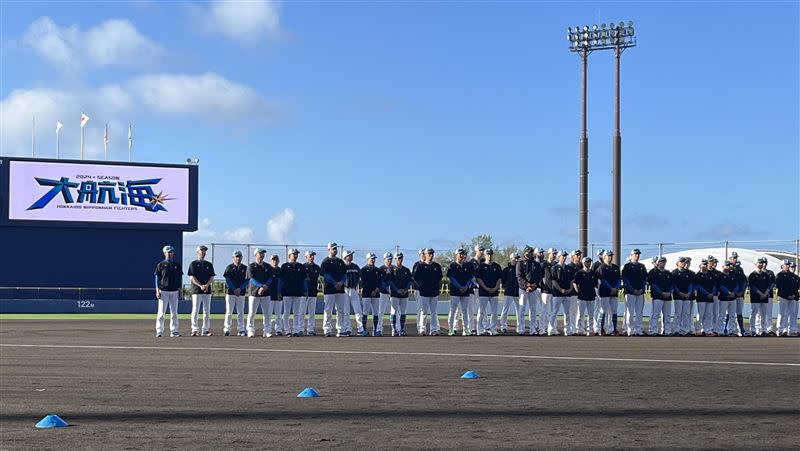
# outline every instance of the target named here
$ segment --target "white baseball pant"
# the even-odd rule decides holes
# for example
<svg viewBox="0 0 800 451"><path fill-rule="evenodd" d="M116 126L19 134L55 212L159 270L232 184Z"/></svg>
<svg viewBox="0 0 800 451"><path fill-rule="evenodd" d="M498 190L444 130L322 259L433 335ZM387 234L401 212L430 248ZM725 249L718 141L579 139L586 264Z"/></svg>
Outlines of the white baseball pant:
<svg viewBox="0 0 800 451"><path fill-rule="evenodd" d="M284 305L283 306L284 332L288 334L301 332L303 326L301 310L304 298L303 296L286 296L283 300ZM290 311L294 316L292 322L290 319Z"/></svg>
<svg viewBox="0 0 800 451"><path fill-rule="evenodd" d="M470 331L468 329L470 322L468 316L468 305L470 302L470 296L451 296L450 301L450 307L448 317L448 331L451 332L456 330L456 316L458 311L460 311L462 324L464 328L462 332L463 335L469 335Z"/></svg>
<svg viewBox="0 0 800 451"><path fill-rule="evenodd" d="M391 297L390 300L394 318L393 324L395 333L399 334L400 332L405 330L405 319L407 308L408 298Z"/></svg>
<svg viewBox="0 0 800 451"><path fill-rule="evenodd" d="M798 300L790 300L780 297L778 298L779 304L779 313L777 321L777 333L782 334L788 334L792 335L797 333Z"/></svg>
<svg viewBox="0 0 800 451"><path fill-rule="evenodd" d="M479 296L479 305L477 327L478 334L482 334L487 330L492 334L496 334L497 330L498 314L498 296Z"/></svg>
<svg viewBox="0 0 800 451"><path fill-rule="evenodd" d="M380 297L368 298L362 298L362 316L363 314L362 322L367 330L367 318L370 313L373 318L373 324L372 331L373 335L378 329L379 324L382 328L382 316L380 308Z"/></svg>
<svg viewBox="0 0 800 451"><path fill-rule="evenodd" d="M161 299L158 299L156 325L156 334L163 334L165 313L168 305L170 314L170 332L174 333L179 331L178 302L178 291L165 291L161 290Z"/></svg>
<svg viewBox="0 0 800 451"><path fill-rule="evenodd" d="M331 334L333 326L333 309L336 308L336 322L337 334L341 334L347 331L347 325L345 319L349 319L349 300L344 293L338 293L334 294L324 294L324 301L323 330L324 334Z"/></svg>
<svg viewBox="0 0 800 451"><path fill-rule="evenodd" d="M552 293L545 293L540 291L539 289L542 308L540 313L539 324L538 322L540 335L544 335L548 333L551 315L550 311L552 306L552 300L553 296Z"/></svg>
<svg viewBox="0 0 800 451"><path fill-rule="evenodd" d="M417 329L420 334L425 333L426 329L425 324L429 317L430 324L429 333L439 332L440 326L437 312L439 297L432 297L418 296L418 301L420 306L417 310L421 312L418 318Z"/></svg>
<svg viewBox="0 0 800 451"><path fill-rule="evenodd" d="M674 331L683 334L691 332L692 328L692 313L694 300L674 300Z"/></svg>
<svg viewBox="0 0 800 451"><path fill-rule="evenodd" d="M388 311L391 315L395 315L391 308L391 296L387 293L379 293L379 302L380 310L378 326L378 332L382 333L383 329L384 317Z"/></svg>
<svg viewBox="0 0 800 451"><path fill-rule="evenodd" d="M604 332L608 334L612 333L616 325L614 323L618 307L618 296L610 296L608 297L600 297L601 311L604 316L604 323L600 325Z"/></svg>
<svg viewBox="0 0 800 451"><path fill-rule="evenodd" d="M643 310L645 297L642 295L625 294L626 304L625 318L626 326L626 333L629 335L640 335L643 331Z"/></svg>
<svg viewBox="0 0 800 451"><path fill-rule="evenodd" d="M202 333L206 333L210 330L211 318L210 310L211 300L211 294L192 294L192 300L191 323L192 332L201 332L201 329L198 325L198 317L201 304L203 309L203 314Z"/></svg>
<svg viewBox="0 0 800 451"><path fill-rule="evenodd" d="M548 335L558 335L558 318L559 310L563 308L564 316L564 326L563 331L565 335L569 335L568 331L569 301L569 296L560 296L554 295L553 298L550 320L548 327Z"/></svg>
<svg viewBox="0 0 800 451"><path fill-rule="evenodd" d="M750 333L754 336L766 333L767 329L766 313L767 303L757 303L751 302L750 327Z"/></svg>
<svg viewBox="0 0 800 451"><path fill-rule="evenodd" d="M282 316L282 301L270 299L267 304L267 315L269 320L268 323L267 335L274 333L282 333L282 327L283 323Z"/></svg>
<svg viewBox="0 0 800 451"><path fill-rule="evenodd" d="M303 327L305 327L305 331L306 333L315 331L316 323L316 312L317 296L307 296L303 298L300 308L301 318L301 328L300 332L303 332Z"/></svg>
<svg viewBox="0 0 800 451"><path fill-rule="evenodd" d="M240 332L246 331L244 319L244 306L245 296L241 295L239 296L228 294L225 299L226 301L226 309L224 319L224 332L231 332L233 310L235 308L237 315L237 331Z"/></svg>
<svg viewBox="0 0 800 451"><path fill-rule="evenodd" d="M719 307L717 328L721 335L725 333L726 321L729 333L729 334L734 333L738 334L739 333L735 310L736 306L736 300L719 300Z"/></svg>
<svg viewBox="0 0 800 451"><path fill-rule="evenodd" d="M773 321L774 317L773 302L773 297L769 296L765 310L767 327L765 332L768 333L773 332ZM777 328L777 324L775 324L775 328Z"/></svg>
<svg viewBox="0 0 800 451"><path fill-rule="evenodd" d="M593 300L585 301L587 300L579 300L578 303L578 333L588 335L596 329L597 329L595 309L595 301ZM583 323L584 318L587 320Z"/></svg>
<svg viewBox="0 0 800 451"><path fill-rule="evenodd" d="M713 315L714 309L714 302L697 302L698 315L700 319L698 325L700 328L700 332L707 334L714 332L715 330L714 324L716 320Z"/></svg>
<svg viewBox="0 0 800 451"><path fill-rule="evenodd" d="M506 294L504 297L504 301L503 305L501 309L500 318L501 330L508 330L508 317L512 309L515 315L518 320L520 316L517 311L518 309L518 297Z"/></svg>
<svg viewBox="0 0 800 451"><path fill-rule="evenodd" d="M671 334L671 319L672 301L657 299L652 299L652 309L649 320L649 335L667 335Z"/></svg>
<svg viewBox="0 0 800 451"><path fill-rule="evenodd" d="M263 320L263 332L265 336L267 333L267 329L268 319L267 312L269 308L268 305L268 301L266 296L249 296L248 299L247 332L249 337L255 336L255 321L259 306L261 309Z"/></svg>
<svg viewBox="0 0 800 451"><path fill-rule="evenodd" d="M529 332L532 334L545 333L546 323L540 323L540 318L544 309L540 289L537 289L529 293L528 304L530 312L529 313Z"/></svg>
<svg viewBox="0 0 800 451"><path fill-rule="evenodd" d="M516 308L517 312L516 319L517 321L516 330L518 334L524 334L526 330L526 322L528 326L532 325L530 319L526 320L526 316L532 312L530 304L531 300L531 293L526 291L525 289L520 289ZM533 331L530 327L527 329Z"/></svg>
<svg viewBox="0 0 800 451"><path fill-rule="evenodd" d="M363 317L362 318L363 312L361 303L359 293L357 288L345 288L345 295L350 305L348 308L355 316L355 320L357 327L357 332L361 334L364 330ZM350 320L350 312L347 315L347 330L352 332L352 323Z"/></svg>

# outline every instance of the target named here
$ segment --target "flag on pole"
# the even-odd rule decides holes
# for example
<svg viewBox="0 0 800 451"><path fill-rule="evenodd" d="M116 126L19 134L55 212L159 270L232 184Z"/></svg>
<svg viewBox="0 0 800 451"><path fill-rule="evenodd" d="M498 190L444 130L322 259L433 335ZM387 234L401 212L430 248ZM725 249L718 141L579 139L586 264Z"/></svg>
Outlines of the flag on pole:
<svg viewBox="0 0 800 451"><path fill-rule="evenodd" d="M108 146L109 142L108 131L108 125L106 122L105 126L104 139L104 144L105 158L107 161L108 157Z"/></svg>
<svg viewBox="0 0 800 451"><path fill-rule="evenodd" d="M86 124L90 119L90 117L84 113L81 113L80 126L83 129Z"/></svg>
<svg viewBox="0 0 800 451"><path fill-rule="evenodd" d="M60 133L60 129L63 128L63 124L59 121L57 121L56 128L56 134L59 135Z"/></svg>

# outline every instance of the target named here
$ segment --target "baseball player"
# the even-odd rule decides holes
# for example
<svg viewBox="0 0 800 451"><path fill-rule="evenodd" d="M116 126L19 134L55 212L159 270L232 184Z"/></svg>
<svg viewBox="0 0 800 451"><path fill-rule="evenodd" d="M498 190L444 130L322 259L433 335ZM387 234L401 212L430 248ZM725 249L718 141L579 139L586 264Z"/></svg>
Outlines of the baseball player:
<svg viewBox="0 0 800 451"><path fill-rule="evenodd" d="M643 335L643 313L645 286L647 277L647 272L645 266L639 262L641 251L638 249L633 249L631 253L629 261L623 266L621 274L623 279L625 293L626 309L625 314L626 332L628 336L638 336Z"/></svg>
<svg viewBox="0 0 800 451"><path fill-rule="evenodd" d="M304 316L303 301L307 296L308 290L308 278L305 266L297 261L299 253L298 249L293 248L289 250L288 261L281 266L281 291L283 298L283 329L287 337L298 336L302 333ZM294 314L293 322L289 320L292 313Z"/></svg>
<svg viewBox="0 0 800 451"><path fill-rule="evenodd" d="M750 290L751 313L750 318L750 336L765 336L768 329L768 324L766 310L770 288L770 279L768 275L764 270L767 259L761 256L757 261L756 268L748 277L748 283Z"/></svg>
<svg viewBox="0 0 800 451"><path fill-rule="evenodd" d="M334 241L327 244L328 256L322 262L320 266L320 272L323 278L324 307L323 330L326 337L331 337L332 333L333 309L336 308L336 319L337 337L346 336L350 336L352 332L348 332L349 312L348 300L345 296L345 286L347 279L346 270L344 261L337 256L338 250L338 245Z"/></svg>
<svg viewBox="0 0 800 451"><path fill-rule="evenodd" d="M716 322L719 315L720 303L719 299L720 295L720 280L723 274L717 269L718 260L713 255L709 255L707 259L708 261L708 270L712 277L714 281L714 285L717 291L714 294L714 308L713 313L715 332L718 334L724 332L721 330L717 331L716 328L717 325Z"/></svg>
<svg viewBox="0 0 800 451"><path fill-rule="evenodd" d="M182 296L182 271L180 262L174 261L174 248L170 245L166 245L161 249L165 259L158 263L154 271L156 297L158 301L156 324L156 337L162 337L164 326L164 319L167 306L169 306L170 314L170 331L172 337L180 337L179 327L178 306L178 301Z"/></svg>
<svg viewBox="0 0 800 451"><path fill-rule="evenodd" d="M598 276L596 272L592 271L592 258L588 256L582 259L582 268L576 272L572 286L575 293L577 293L578 304L578 315L580 319L580 324L586 316L585 328L578 330L578 335L596 336L595 311L594 305L597 297Z"/></svg>
<svg viewBox="0 0 800 451"><path fill-rule="evenodd" d="M504 295L504 302L500 312L501 333L504 335L508 333L508 320L509 312L513 311L517 319L518 326L521 314L517 313L518 308L519 288L516 272L516 267L521 257L516 252L511 254L507 265L503 270L502 280Z"/></svg>
<svg viewBox="0 0 800 451"><path fill-rule="evenodd" d="M367 318L367 314L372 314L373 320L373 326L372 331L373 336L379 336L379 331L378 326L380 322L382 327L382 312L380 306L380 290L382 286L382 273L380 268L376 267L375 263L377 258L376 254L369 252L366 256L367 264L361 268L360 276L362 292L362 324L364 324L365 329L361 336L369 336L366 330Z"/></svg>
<svg viewBox="0 0 800 451"><path fill-rule="evenodd" d="M242 252L237 250L233 254L232 258L233 262L226 267L223 274L227 289L225 300L226 300L226 307L223 332L225 336L230 336L231 332L232 314L235 307L237 316L237 326L238 336L246 336L247 334L244 319L244 311L245 293L248 285L247 272L247 266L241 263L242 259Z"/></svg>
<svg viewBox="0 0 800 451"><path fill-rule="evenodd" d="M602 303L598 294L594 306L595 310L594 315L594 322L596 329L592 331L597 335L602 335L603 322L601 317L602 313ZM596 253L597 255L595 259L592 263L591 271L598 276L598 283L600 283L598 268L603 264L605 249L599 248Z"/></svg>
<svg viewBox="0 0 800 451"><path fill-rule="evenodd" d="M255 337L255 320L260 306L263 319L263 335L267 336L267 327L268 321L267 317L268 305L267 297L269 288L272 281L273 271L264 259L266 251L260 247L254 250L256 261L249 264L246 276L249 282L248 287L247 337Z"/></svg>
<svg viewBox="0 0 800 451"><path fill-rule="evenodd" d="M320 266L314 262L316 253L315 251L306 251L304 255L306 259L304 266L307 277L308 293L301 305L301 325L305 324L306 335L315 336L316 314L316 310L320 271ZM303 335L302 327L298 334Z"/></svg>
<svg viewBox="0 0 800 451"><path fill-rule="evenodd" d="M500 265L493 261L494 250L490 249L484 250L484 261L478 265L476 282L479 288L479 304L477 324L477 335L497 335L498 309L498 299L500 288L502 281L503 270ZM491 318L487 312L487 309L491 313Z"/></svg>
<svg viewBox="0 0 800 451"><path fill-rule="evenodd" d="M191 336L196 337L200 332L204 336L209 336L213 335L210 329L211 314L210 310L212 285L215 274L212 263L204 259L208 248L204 245L199 245L196 250L197 260L191 261L187 274L191 280L190 291L192 298L191 326L192 328ZM203 311L203 320L202 331L198 325L198 317L200 305L202 303Z"/></svg>
<svg viewBox="0 0 800 451"><path fill-rule="evenodd" d="M477 335L477 318L479 298L479 288L477 284L473 286L473 290L470 299L468 316L470 320L469 329L473 335ZM473 278L473 282L476 279L478 266L484 261L484 254L485 250L484 246L476 245L474 248L474 256L469 261L470 266ZM467 329L466 324L463 329ZM486 324L482 326L486 329Z"/></svg>
<svg viewBox="0 0 800 451"><path fill-rule="evenodd" d="M412 281L411 272L407 267L403 266L403 253L398 251L395 255L395 264L390 282L391 305L394 313L392 322L393 326L392 336L406 336L405 323L409 289L410 291Z"/></svg>
<svg viewBox="0 0 800 451"><path fill-rule="evenodd" d="M719 335L725 336L728 335L737 335L741 336L741 332L738 328L738 324L734 319L736 308L736 299L738 295L739 285L738 275L734 272L732 261L726 260L723 265L723 270L718 282L720 294L719 299L720 306L717 326L719 331ZM730 330L726 329L727 326L733 326Z"/></svg>
<svg viewBox="0 0 800 451"><path fill-rule="evenodd" d="M551 311L551 319L550 323L553 327L552 334L558 334L557 324L557 320L559 309L563 309L564 315L564 326L563 331L564 335L572 335L576 333L572 328L573 320L571 319L574 315L570 309L571 305L571 298L573 294L573 282L576 269L572 264L566 262L569 253L562 251L559 256L558 264L552 266L551 271L551 282L554 294L553 299L553 307Z"/></svg>
<svg viewBox="0 0 800 451"><path fill-rule="evenodd" d="M676 269L672 270L674 319L673 336L690 336L692 328L692 313L695 294L693 287L694 273L686 267L687 263L686 257L679 257L676 265Z"/></svg>
<svg viewBox="0 0 800 451"><path fill-rule="evenodd" d="M730 260L733 266L732 270L735 274L738 282L736 292L736 319L740 336L747 336L750 334L745 330L743 312L744 302L744 297L747 286L747 277L740 263L738 254L735 250L730 256Z"/></svg>
<svg viewBox="0 0 800 451"><path fill-rule="evenodd" d="M765 261L764 265L764 269L770 282L770 285L768 293L768 301L765 310L767 324L767 328L765 332L767 336L775 336L775 332L773 329L773 300L774 290L776 286L776 277L775 273L768 268L768 261Z"/></svg>
<svg viewBox="0 0 800 451"><path fill-rule="evenodd" d="M460 311L463 328L462 335L466 336L470 334L469 328L470 324L468 313L468 304L470 301L471 290L474 283L471 267L466 261L467 252L463 247L456 250L456 260L449 265L447 273L450 284L450 306L448 318L448 336L456 336L456 314Z"/></svg>
<svg viewBox="0 0 800 451"><path fill-rule="evenodd" d="M601 306L601 323L600 334L618 336L619 334L617 327L618 321L618 294L622 284L619 266L613 262L614 251L609 250L604 252L604 262L596 269L600 283L598 290Z"/></svg>
<svg viewBox="0 0 800 451"><path fill-rule="evenodd" d="M655 335L668 336L672 334L671 322L672 304L673 299L672 294L673 284L672 273L666 270L667 258L662 256L656 260L656 266L648 274L647 281L650 286L650 290L652 302L652 310L649 322L649 335Z"/></svg>
<svg viewBox="0 0 800 451"><path fill-rule="evenodd" d="M382 335L385 312L391 307L390 294L390 286L393 270L394 272L393 259L393 253L387 252L383 254L384 264L380 269L381 273L381 281L379 299L379 318L375 336L381 337ZM391 326L392 331L396 330L394 324L392 321ZM394 318L395 313L392 309L390 313L392 318Z"/></svg>
<svg viewBox="0 0 800 451"><path fill-rule="evenodd" d="M345 263L346 278L345 293L346 303L349 302L348 311L351 307L356 321L358 335L364 336L365 331L361 301L359 297L360 267L353 262L354 251L345 251L343 255L343 259ZM348 312L347 316L347 330L352 334L350 316Z"/></svg>
<svg viewBox="0 0 800 451"><path fill-rule="evenodd" d="M557 262L558 251L553 248L549 248L546 253L546 259L543 259L540 263L543 275L541 284L542 300L544 308L545 319L540 321L540 326L545 328L545 331L548 336L557 335L557 324L551 323L553 317L552 312L554 293L552 283L552 268Z"/></svg>
<svg viewBox="0 0 800 451"><path fill-rule="evenodd" d="M694 287L697 292L697 308L699 317L698 326L698 335L705 336L717 336L715 329L715 324L716 319L713 315L714 299L717 291L716 282L716 277L712 275L708 268L709 264L708 259L702 259L699 272L695 276L695 280Z"/></svg>
<svg viewBox="0 0 800 451"><path fill-rule="evenodd" d="M278 254L273 254L270 258L271 281L268 292L269 294L269 299L267 303L267 313L265 316L265 322L269 317L269 328L265 334L266 337L277 336L282 336L283 325L282 306L283 308L282 295L282 274L280 270L280 262Z"/></svg>
<svg viewBox="0 0 800 451"><path fill-rule="evenodd" d="M430 316L430 324L429 331L431 336L438 336L440 324L438 318L437 310L443 274L441 266L434 260L434 251L431 247L424 250L424 256L425 260L421 263L416 264L412 273L412 278L418 289L418 301L421 305L421 312L417 322L418 333L421 337L426 335L426 317Z"/></svg>
<svg viewBox="0 0 800 451"><path fill-rule="evenodd" d="M517 333L524 336L526 327L526 312L529 312L529 317L528 330L531 336L545 333L544 325L539 323L541 306L541 285L543 276L542 267L536 259L537 255L534 249L529 246L525 246L523 250L523 259L518 262L517 267L517 283L519 287L519 296L517 312Z"/></svg>
<svg viewBox="0 0 800 451"><path fill-rule="evenodd" d="M417 316L416 316L418 323L423 314L422 302L420 302L419 297L419 288L413 276L415 272L418 265L424 263L425 259L425 248L420 248L418 251L418 260L413 263L411 271L412 277L412 289L415 293L415 298L417 302Z"/></svg>
<svg viewBox="0 0 800 451"><path fill-rule="evenodd" d="M783 261L782 269L776 276L775 281L779 304L779 311L776 328L778 336L798 336L797 322L798 308L798 290L800 290L800 278L790 270L791 262L787 259Z"/></svg>

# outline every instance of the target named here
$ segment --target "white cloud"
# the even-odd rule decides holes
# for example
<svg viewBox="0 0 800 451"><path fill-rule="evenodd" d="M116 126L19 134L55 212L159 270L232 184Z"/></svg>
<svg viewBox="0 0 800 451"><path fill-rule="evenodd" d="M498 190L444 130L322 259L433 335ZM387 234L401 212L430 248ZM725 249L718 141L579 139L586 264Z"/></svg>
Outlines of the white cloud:
<svg viewBox="0 0 800 451"><path fill-rule="evenodd" d="M241 244L254 243L254 233L252 229L247 227L242 227L231 230L227 230L220 232L215 231L212 227L212 223L210 218L202 218L198 223L198 230L194 232L184 232L184 243L189 244L232 243Z"/></svg>
<svg viewBox="0 0 800 451"><path fill-rule="evenodd" d="M295 214L293 210L289 208L285 208L285 209L275 214L267 223L267 235L271 244L286 244L288 236L294 229Z"/></svg>
<svg viewBox="0 0 800 451"><path fill-rule="evenodd" d="M238 42L251 43L258 42L263 36L276 37L280 32L279 3L271 0L257 1L235 1L217 0L212 2L208 9L203 9L199 12L201 23L207 32L221 35Z"/></svg>
<svg viewBox="0 0 800 451"><path fill-rule="evenodd" d="M267 111L267 105L261 94L249 87L228 80L214 73L207 73L196 76L177 74L158 74L141 76L133 80L130 84L132 90L150 110L164 114L185 115L200 115L218 118L234 115L262 115Z"/></svg>
<svg viewBox="0 0 800 451"><path fill-rule="evenodd" d="M61 70L77 70L90 65L97 66L119 65L124 66L138 66L153 61L162 51L160 47L139 32L128 20L114 19L106 21L85 31L81 31L77 25L62 27L58 25L49 17L41 17L31 23L22 40L35 51L40 57Z"/></svg>

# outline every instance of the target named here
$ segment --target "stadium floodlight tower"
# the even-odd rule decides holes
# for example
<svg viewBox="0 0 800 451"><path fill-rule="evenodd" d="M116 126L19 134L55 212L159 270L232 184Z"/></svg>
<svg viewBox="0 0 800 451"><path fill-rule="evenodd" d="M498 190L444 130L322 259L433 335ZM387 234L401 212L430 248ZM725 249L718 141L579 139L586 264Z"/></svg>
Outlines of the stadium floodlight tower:
<svg viewBox="0 0 800 451"><path fill-rule="evenodd" d="M578 53L582 60L582 89L580 153L579 184L579 226L580 248L584 255L587 255L588 235L588 141L586 113L587 109L587 59L589 54L596 50L614 50L616 55L615 123L615 133L613 139L613 157L612 246L616 263L620 261L621 213L621 144L620 121L620 56L624 50L636 45L633 22L629 21L626 27L623 21L618 24L606 24L578 27L568 27L568 38L570 51Z"/></svg>

